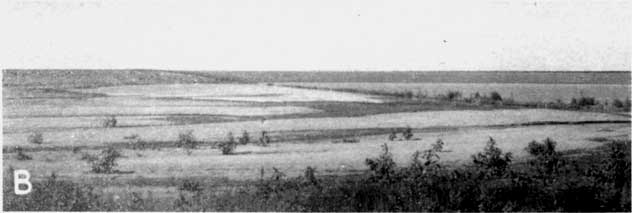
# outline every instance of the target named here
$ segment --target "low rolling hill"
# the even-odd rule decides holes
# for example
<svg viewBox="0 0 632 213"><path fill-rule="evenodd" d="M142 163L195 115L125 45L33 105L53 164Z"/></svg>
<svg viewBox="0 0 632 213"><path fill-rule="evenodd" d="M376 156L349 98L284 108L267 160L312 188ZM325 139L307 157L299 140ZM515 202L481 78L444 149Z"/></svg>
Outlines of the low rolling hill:
<svg viewBox="0 0 632 213"><path fill-rule="evenodd" d="M8 69L3 71L3 87L54 88L58 89L71 88L89 88L107 86L127 85L150 84L178 84L201 83L238 83L243 81L235 77L211 73L193 72L184 72L153 70L49 70L26 70Z"/></svg>

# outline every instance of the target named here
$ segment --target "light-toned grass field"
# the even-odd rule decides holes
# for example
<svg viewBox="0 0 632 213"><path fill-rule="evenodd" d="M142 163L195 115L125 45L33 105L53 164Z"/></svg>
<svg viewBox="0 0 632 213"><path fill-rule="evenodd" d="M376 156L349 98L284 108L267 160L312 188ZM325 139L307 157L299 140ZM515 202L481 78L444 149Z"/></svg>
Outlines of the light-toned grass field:
<svg viewBox="0 0 632 213"><path fill-rule="evenodd" d="M291 106L258 106L251 104L235 102L215 101L200 101L176 99L174 100L167 100L132 97L101 97L99 98L82 99L76 100L71 99L17 100L10 100L4 103L3 117L15 118L26 117L75 117L79 116L112 115L122 116L137 115L147 115L196 114L230 115L235 116L279 115L286 114L309 113L318 111L307 107Z"/></svg>
<svg viewBox="0 0 632 213"><path fill-rule="evenodd" d="M444 151L439 153L441 165L447 167L471 163L472 155L482 151L491 136L503 151L513 153L514 161L522 161L528 158L525 148L530 141L550 138L557 142L557 151L580 150L569 155L587 153L580 151L597 147L613 139L630 140L630 116L628 112L618 114L597 112L556 110L498 103L485 105L436 99L398 98L394 96L374 96L358 93L293 88L269 84L243 84L237 79L208 74L140 71L128 71L87 73L79 71L29 72L10 71L3 80L3 169L27 169L36 181L46 180L53 172L60 179L96 186L97 193L118 203L131 201L133 192L160 199L149 205L158 210L170 208L183 191L177 188L190 180L202 183L213 192L231 191L258 182L253 180L272 177L273 169L292 177L302 176L307 166L315 168L318 176L357 174L367 172L366 159L379 156L385 143L399 167L411 163L413 152L427 150L440 138L444 143ZM492 91L500 92L503 97L523 101L567 101L572 97L593 96L601 100L629 97L629 85L497 84L403 83L288 83L292 85L358 89L376 91L424 93L431 96L454 90L462 92L466 96L477 91L487 95ZM85 157L102 152L107 147L113 147L123 153L112 174L93 173ZM244 131L249 131L251 142L257 141L264 130L273 140L268 146L238 145L232 154L224 155L217 147L217 142L225 141L229 132L238 138ZM190 150L175 147L178 135L190 131L201 144L198 148ZM414 134L413 140L388 140L389 132L411 127ZM109 116L116 116L118 126L105 128L102 122ZM36 132L42 132L43 144L33 143L28 138ZM128 136L138 135L148 145L138 149L139 142ZM21 153L33 159L18 159ZM358 141L350 143L340 142L351 138Z"/></svg>
<svg viewBox="0 0 632 213"><path fill-rule="evenodd" d="M379 103L382 101L365 95L341 92L312 90L292 88L261 84L173 84L171 85L136 85L126 86L104 87L90 89L72 90L78 92L106 94L112 96L129 96L156 97L184 97L196 99L207 100L242 101L263 102L295 102L318 101L357 102Z"/></svg>
<svg viewBox="0 0 632 213"><path fill-rule="evenodd" d="M387 135L359 136L359 143L332 143L332 140L321 140L310 143L274 143L267 147L263 147L252 145L238 146L233 155L222 155L219 150L206 147L195 150L189 155L184 150L177 148L164 148L160 150L123 150L124 157L119 160L117 169L123 172L131 172L123 174L94 174L89 172L90 168L86 162L79 159L83 152L95 153L95 150L87 150L76 153L69 151L53 151L27 152L34 160L24 161L17 161L14 153L4 154L4 167L24 168L29 170L34 177L41 178L54 172L61 177L75 179L106 178L124 180L142 177L147 178L184 178L188 177L227 178L233 180L250 180L259 178L261 168L265 168L268 173L273 166L289 176L300 176L307 166L316 167L320 175L353 173L366 169L364 159L379 155L382 144L387 143L398 165L408 165L414 152L428 149L438 139L445 141L444 152L440 153L441 161L447 163L466 163L471 161L471 155L481 151L490 137L495 139L499 148L512 152L517 159L527 156L524 147L533 140L541 141L548 137L558 142L558 150L587 149L602 145L592 139L597 137L608 138L630 138L630 124L594 124L592 125L559 125L504 128L463 128L457 130L415 133L416 140L406 141L387 141Z"/></svg>
<svg viewBox="0 0 632 213"><path fill-rule="evenodd" d="M611 120L624 121L629 121L629 117L620 115L584 112L537 109L521 109L519 110L498 110L476 111L472 110L452 111L433 111L381 114L357 117L337 117L282 119L259 121L246 121L222 123L213 123L189 125L158 126L119 128L95 128L62 130L42 133L46 142L40 145L28 143L27 138L30 133L7 133L3 135L3 147L22 146L26 147L43 146L49 147L62 146L82 146L101 145L114 142L125 142L124 137L135 134L148 141L175 141L179 133L191 130L198 139L205 141L222 141L229 131L238 134L245 130L257 135L262 131L326 130L347 129L384 128L406 127L421 128L444 126L450 127L519 124L534 122L559 121L607 121Z"/></svg>

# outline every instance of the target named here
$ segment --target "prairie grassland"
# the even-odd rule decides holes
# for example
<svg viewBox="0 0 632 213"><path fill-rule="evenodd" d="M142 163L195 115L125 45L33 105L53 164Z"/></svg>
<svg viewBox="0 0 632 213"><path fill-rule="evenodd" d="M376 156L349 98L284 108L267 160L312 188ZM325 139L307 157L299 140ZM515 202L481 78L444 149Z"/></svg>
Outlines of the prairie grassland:
<svg viewBox="0 0 632 213"><path fill-rule="evenodd" d="M182 177L165 179L143 178L113 185L114 177L76 182L61 179L55 175L34 182L34 192L26 196L16 196L10 193L10 176L4 175L4 210L57 210L146 211L150 210L195 211L449 211L630 211L630 141L609 141L595 149L562 151L558 150L556 141L548 139L530 143L525 149L529 154L529 158L516 162L511 153L497 147L495 141L490 138L484 148L476 153L470 162L463 166L453 167L429 159L410 158L405 164L393 162L394 155L386 145L382 146L382 151L365 161L370 168L361 174L328 176L322 175L312 167L306 167L300 177L289 177L275 168L271 175L264 176L263 169L259 181L233 181L226 179L209 180L192 177ZM424 150L431 155L444 152L442 147ZM5 174L12 172L5 168Z"/></svg>
<svg viewBox="0 0 632 213"><path fill-rule="evenodd" d="M253 180L259 178L259 171L262 167L269 169L273 167L278 168L290 177L301 175L306 166L318 168L323 174L348 174L366 170L363 160L379 152L381 144L388 143L396 163L406 163L414 152L427 149L439 139L444 140L446 152L440 153L441 163L460 164L469 160L471 155L484 147L487 139L493 136L498 142L498 147L513 153L515 158L521 158L527 155L523 148L534 139L540 140L549 137L558 141L558 150L588 149L600 146L602 143L592 141L596 137L609 140L630 138L629 124L594 124L592 125L572 125L489 128L476 127L447 130L414 131L414 139L409 141L388 141L388 134L351 136L358 139L359 143L331 143L336 139L327 139L315 140L308 143L297 141L290 141L283 143L273 143L266 147L251 145L239 145L232 155L224 155L217 149L207 145L194 150L189 154L185 149L170 147L155 149L122 149L124 157L119 162L118 170L132 172L128 173L105 175L120 180L127 180L140 177L151 178L190 177L224 178L235 180ZM57 150L49 151L26 152L34 158L29 161L16 161L16 153L7 153L3 155L6 166L28 169L35 178L42 178L54 172L60 177L72 179L104 177L104 175L90 173L89 165L82 159L83 153L95 153L99 150L85 149L78 152Z"/></svg>
<svg viewBox="0 0 632 213"><path fill-rule="evenodd" d="M126 86L104 87L89 89L73 90L77 92L105 94L111 96L137 96L157 98L176 97L191 98L195 100L212 100L235 101L266 102L301 102L324 101L349 102L381 103L380 99L375 99L365 95L349 93L329 91L316 91L312 90L282 87L272 85L256 84L172 84L170 85L136 85Z"/></svg>
<svg viewBox="0 0 632 213"><path fill-rule="evenodd" d="M201 210L318 211L571 211L578 210L629 211L629 176L621 175L629 172L629 152L621 151L622 144L629 148L630 113L610 113L527 108L521 105L501 104L492 96L482 98L492 104L480 104L461 101L465 92L428 100L394 97L379 91L374 95L335 91L287 88L271 84L238 84L242 80L222 75L134 70L86 73L78 71L5 71L3 99L3 169L7 175L13 169L28 169L32 175L36 191L28 196L15 196L7 184L4 188L4 208L12 210L158 210L197 211ZM595 100L584 97L576 102L593 107ZM552 138L556 144L533 145L532 140L545 141ZM626 102L612 104L624 110ZM241 137L244 130L249 134L248 142ZM235 149L222 152L222 148L236 145ZM512 152L511 157L501 158L503 152ZM598 94L609 96L609 89ZM490 147L490 138L497 142ZM555 84L544 90L556 89ZM441 151L436 150L439 139ZM5 176L5 184L12 182ZM572 203L587 204L576 207ZM618 97L620 90L611 94Z"/></svg>
<svg viewBox="0 0 632 213"><path fill-rule="evenodd" d="M334 117L282 119L201 124L118 128L95 128L62 130L43 133L47 143L37 146L80 146L101 145L108 143L125 142L124 136L137 134L149 141L174 141L179 133L188 130L192 130L194 135L202 141L219 141L229 132L240 132L245 130L257 134L263 131L273 132L284 131L311 130L355 129L372 128L395 128L409 126L413 128L420 128L438 126L458 127L463 126L484 126L518 124L553 121L568 121L572 122L585 121L629 121L629 117L625 116L610 114L537 109L525 109L523 110L500 110L478 111L463 110L459 111L433 111L383 114L355 117ZM3 135L3 146L23 146L27 147L34 146L26 141L28 133L9 133Z"/></svg>

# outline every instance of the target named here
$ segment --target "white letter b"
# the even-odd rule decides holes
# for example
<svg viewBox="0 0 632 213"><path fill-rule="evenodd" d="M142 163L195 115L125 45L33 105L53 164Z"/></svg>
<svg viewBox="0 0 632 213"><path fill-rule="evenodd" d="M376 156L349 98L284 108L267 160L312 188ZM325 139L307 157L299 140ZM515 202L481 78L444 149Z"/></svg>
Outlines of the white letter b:
<svg viewBox="0 0 632 213"><path fill-rule="evenodd" d="M31 192L32 188L32 185L30 181L29 182L30 177L30 173L26 170L14 170L14 190L16 195L25 195ZM25 185L27 189L20 189L19 185Z"/></svg>

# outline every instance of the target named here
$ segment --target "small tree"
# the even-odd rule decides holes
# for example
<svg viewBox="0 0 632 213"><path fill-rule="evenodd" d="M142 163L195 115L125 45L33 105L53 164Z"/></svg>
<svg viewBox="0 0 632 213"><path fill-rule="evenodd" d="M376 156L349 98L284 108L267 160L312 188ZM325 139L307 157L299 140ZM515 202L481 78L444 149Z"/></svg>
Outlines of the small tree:
<svg viewBox="0 0 632 213"><path fill-rule="evenodd" d="M272 180L278 181L287 176L286 175L286 174L282 172L277 168L276 167L272 167L273 171L273 173L271 177Z"/></svg>
<svg viewBox="0 0 632 213"><path fill-rule="evenodd" d="M118 150L113 147L109 147L104 150L97 156L88 156L84 158L90 163L91 167L91 171L95 173L114 173L114 167L117 165L116 160L123 156Z"/></svg>
<svg viewBox="0 0 632 213"><path fill-rule="evenodd" d="M432 146L431 148L423 151L424 152L417 151L413 154L411 167L419 170L430 170L440 168L438 162L440 159L438 152L442 152L444 143L440 138ZM424 162L418 159L423 157Z"/></svg>
<svg viewBox="0 0 632 213"><path fill-rule="evenodd" d="M492 91L490 94L490 96L491 100L496 101L501 101L503 100L501 95L497 92L496 91Z"/></svg>
<svg viewBox="0 0 632 213"><path fill-rule="evenodd" d="M448 91L447 95L446 95L448 100L452 101L455 100L459 99L462 95L462 93L458 91Z"/></svg>
<svg viewBox="0 0 632 213"><path fill-rule="evenodd" d="M403 134L404 139L406 140L410 140L414 136L412 132L412 128L410 127L406 127L402 134Z"/></svg>
<svg viewBox="0 0 632 213"><path fill-rule="evenodd" d="M44 139L42 133L38 132L34 132L27 137L27 141L30 143L37 144L42 144Z"/></svg>
<svg viewBox="0 0 632 213"><path fill-rule="evenodd" d="M233 135L232 132L229 132L227 136L227 140L223 142L222 142L218 145L224 155L231 154L232 154L237 145L237 143L236 143Z"/></svg>
<svg viewBox="0 0 632 213"><path fill-rule="evenodd" d="M239 143L243 145L250 143L250 137L248 132L244 130L242 133L242 135L239 139Z"/></svg>
<svg viewBox="0 0 632 213"><path fill-rule="evenodd" d="M32 157L24 153L23 148L21 147L16 147L15 149L17 153L17 160L21 161L24 160L32 160Z"/></svg>
<svg viewBox="0 0 632 213"><path fill-rule="evenodd" d="M102 122L103 127L108 128L113 128L117 126L117 120L115 116L113 115L106 117Z"/></svg>
<svg viewBox="0 0 632 213"><path fill-rule="evenodd" d="M558 171L561 163L561 156L556 150L556 142L550 139L551 138L547 138L541 143L534 141L530 142L526 148L526 151L531 155L536 157L535 161L532 161L532 164L534 164L540 173L548 175Z"/></svg>
<svg viewBox="0 0 632 213"><path fill-rule="evenodd" d="M613 102L613 106L619 108L623 108L624 106L624 102L619 99L614 99Z"/></svg>
<svg viewBox="0 0 632 213"><path fill-rule="evenodd" d="M138 134L132 134L134 135L126 136L125 135L124 139L128 140L131 145L132 149L137 150L135 149L140 149L142 150L146 148L148 144L143 140L142 140Z"/></svg>
<svg viewBox="0 0 632 213"><path fill-rule="evenodd" d="M259 139L259 145L263 146L267 146L270 142L270 137L268 136L266 131L262 131L261 136Z"/></svg>
<svg viewBox="0 0 632 213"><path fill-rule="evenodd" d="M187 180L189 179L185 180L182 183L178 188L179 190L184 191L194 192L198 192L202 191L202 188L200 182L193 180Z"/></svg>
<svg viewBox="0 0 632 213"><path fill-rule="evenodd" d="M309 166L305 168L304 177L308 183L314 184L314 185L318 184L318 181L315 176L316 170L315 168Z"/></svg>
<svg viewBox="0 0 632 213"><path fill-rule="evenodd" d="M369 168L372 173L372 178L376 180L388 181L392 181L395 173L396 164L393 159L392 155L389 151L387 144L386 143L381 146L383 151L378 158L368 159L365 160L365 163Z"/></svg>
<svg viewBox="0 0 632 213"><path fill-rule="evenodd" d="M512 157L511 153L505 153L503 154L500 148L496 147L496 143L494 139L490 137L484 150L476 155L472 155L473 163L480 168L484 169L488 174L495 176L499 176L503 174L510 163L511 163Z"/></svg>
<svg viewBox="0 0 632 213"><path fill-rule="evenodd" d="M613 183L613 189L621 189L625 188L626 182L629 189L630 185L631 168L630 155L630 141L614 141L607 145L610 149L608 153L608 157L603 160L603 165L605 165L604 171L606 180ZM620 192L617 192L617 200L621 196Z"/></svg>
<svg viewBox="0 0 632 213"><path fill-rule="evenodd" d="M397 137L397 132L394 130L392 130L388 137L388 140L391 141L395 140Z"/></svg>
<svg viewBox="0 0 632 213"><path fill-rule="evenodd" d="M180 148L184 148L188 150L192 149L196 149L199 143L193 134L193 131L191 130L187 130L189 131L179 133L177 143L176 141L176 146Z"/></svg>

